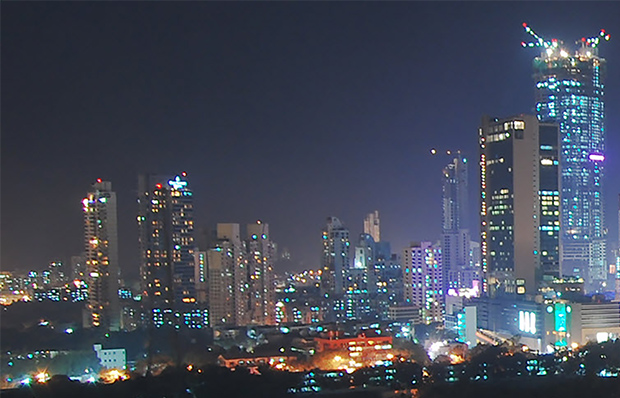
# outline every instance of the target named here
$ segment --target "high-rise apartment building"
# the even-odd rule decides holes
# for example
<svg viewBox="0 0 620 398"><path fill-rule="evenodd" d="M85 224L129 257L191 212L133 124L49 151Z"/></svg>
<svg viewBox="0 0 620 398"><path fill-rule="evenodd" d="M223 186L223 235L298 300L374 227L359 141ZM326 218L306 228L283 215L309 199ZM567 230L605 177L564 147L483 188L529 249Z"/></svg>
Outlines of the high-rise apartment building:
<svg viewBox="0 0 620 398"><path fill-rule="evenodd" d="M378 305L379 289L378 285L379 279L379 273L376 243L370 234L362 233L354 249L354 257L353 264L349 266L345 272L346 280L345 304L346 308L346 315L348 319L373 319L378 317Z"/></svg>
<svg viewBox="0 0 620 398"><path fill-rule="evenodd" d="M326 228L322 231L323 249L322 258L321 291L325 304L324 308L327 320L337 320L345 317L345 305L343 296L347 289L346 278L346 272L350 265L350 250L349 231L337 217L328 217Z"/></svg>
<svg viewBox="0 0 620 398"><path fill-rule="evenodd" d="M221 223L217 225L217 240L213 247L207 253L209 305L212 326L219 326L273 325L276 321L275 316L275 293L273 263L275 256L275 245L270 239L268 224L261 221L247 225L247 239L241 240L239 224L230 223L226 224Z"/></svg>
<svg viewBox="0 0 620 398"><path fill-rule="evenodd" d="M378 209L373 212L368 214L364 220L364 233L370 235L373 239L375 243L381 242L380 229L380 221Z"/></svg>
<svg viewBox="0 0 620 398"><path fill-rule="evenodd" d="M239 224L227 223L219 223L217 227L217 240L214 246L207 252L210 320L212 326L235 326L247 324L248 314L248 302L246 298L248 271L244 260L243 249L243 243L240 236Z"/></svg>
<svg viewBox="0 0 620 398"><path fill-rule="evenodd" d="M402 269L404 288L404 304L407 306L413 306L420 309L422 314L422 319L424 323L443 322L444 306L444 294L442 290L442 255L441 248L435 246L430 242L413 242L410 246L404 249Z"/></svg>
<svg viewBox="0 0 620 398"><path fill-rule="evenodd" d="M525 30L536 39L533 43L522 45L532 47L540 47L541 53L533 62L535 85L536 115L541 122L558 123L561 136L561 182L562 274L584 277L586 290L590 292L602 291L606 277L606 231L604 217L603 188L602 184L605 158L605 130L604 83L606 71L606 60L598 55L598 44L610 38L602 30L598 36L579 40L577 51L571 50L561 42L556 40L547 41L535 34L525 23Z"/></svg>
<svg viewBox="0 0 620 398"><path fill-rule="evenodd" d="M194 252L195 270L195 277L194 275L196 294L196 299L198 303L202 305L207 304L208 285L207 283L208 279L207 256L207 251L202 251L196 248Z"/></svg>
<svg viewBox="0 0 620 398"><path fill-rule="evenodd" d="M140 233L139 238L141 257L141 268L142 298L153 324L157 327L166 325L173 326L184 324L189 327L202 327L204 323L204 312L197 307L195 276L193 201L192 192L189 187L185 172L171 178L152 175L140 175L139 180L139 209L138 222Z"/></svg>
<svg viewBox="0 0 620 398"><path fill-rule="evenodd" d="M543 275L558 276L559 237L559 163L558 154L559 142L557 125L541 123L534 116L521 115L503 119L484 117L479 131L481 183L481 243L483 282L483 290L492 297L506 295L522 294L535 295Z"/></svg>
<svg viewBox="0 0 620 398"><path fill-rule="evenodd" d="M337 217L328 217L327 224L322 234L323 242L322 271L321 280L321 291L326 294L331 295L341 295L346 289L346 282L345 271L348 269L350 261L350 248L349 231Z"/></svg>
<svg viewBox="0 0 620 398"><path fill-rule="evenodd" d="M471 273L470 266L470 235L468 227L468 200L467 159L457 152L452 160L442 171L442 247L443 291L447 292L449 288L457 289L463 287L471 288L471 286L462 286L460 274L467 272Z"/></svg>
<svg viewBox="0 0 620 398"><path fill-rule="evenodd" d="M248 274L249 319L251 324L262 325L275 325L275 293L273 263L275 258L275 245L270 239L268 224L258 220L256 223L247 225L247 235L245 251Z"/></svg>
<svg viewBox="0 0 620 398"><path fill-rule="evenodd" d="M120 270L118 259L117 207L116 194L113 190L110 182L99 179L92 185L91 190L82 201L84 218L84 242L85 252L84 256L88 289L88 299L83 323L85 327L101 327L111 331L118 331L121 327L121 312L118 294L120 275Z"/></svg>

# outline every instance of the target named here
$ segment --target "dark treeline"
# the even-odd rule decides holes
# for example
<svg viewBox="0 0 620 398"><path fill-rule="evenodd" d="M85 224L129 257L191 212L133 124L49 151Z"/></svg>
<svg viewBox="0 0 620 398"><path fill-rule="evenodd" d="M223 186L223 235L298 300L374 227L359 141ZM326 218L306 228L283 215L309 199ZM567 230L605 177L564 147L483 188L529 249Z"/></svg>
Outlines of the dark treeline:
<svg viewBox="0 0 620 398"><path fill-rule="evenodd" d="M34 384L16 389L2 391L2 398L53 398L78 397L101 398L158 398L229 397L234 398L239 397L274 398L291 396L287 392L289 387L298 383L301 375L293 373L264 370L261 375L252 374L246 369L239 369L235 371L220 367L214 366L200 372L169 368L162 372L159 376L133 377L129 380L110 384L84 384L70 380L65 376L55 376L45 384Z"/></svg>
<svg viewBox="0 0 620 398"><path fill-rule="evenodd" d="M620 378L557 378L541 377L539 378L517 379L506 379L497 381L477 382L466 382L450 384L438 384L425 386L421 392L420 398L444 398L448 397L471 398L547 398L551 397L566 398L581 398L586 397L609 398L620 398Z"/></svg>

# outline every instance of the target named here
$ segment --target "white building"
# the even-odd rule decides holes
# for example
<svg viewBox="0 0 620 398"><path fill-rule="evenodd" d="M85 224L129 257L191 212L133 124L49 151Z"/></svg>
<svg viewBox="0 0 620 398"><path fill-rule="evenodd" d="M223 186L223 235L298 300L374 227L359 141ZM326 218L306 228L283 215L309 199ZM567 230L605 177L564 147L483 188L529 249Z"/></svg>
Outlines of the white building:
<svg viewBox="0 0 620 398"><path fill-rule="evenodd" d="M93 348L99 360L101 366L108 369L126 369L126 351L124 348L112 349L103 349L101 344L95 344Z"/></svg>

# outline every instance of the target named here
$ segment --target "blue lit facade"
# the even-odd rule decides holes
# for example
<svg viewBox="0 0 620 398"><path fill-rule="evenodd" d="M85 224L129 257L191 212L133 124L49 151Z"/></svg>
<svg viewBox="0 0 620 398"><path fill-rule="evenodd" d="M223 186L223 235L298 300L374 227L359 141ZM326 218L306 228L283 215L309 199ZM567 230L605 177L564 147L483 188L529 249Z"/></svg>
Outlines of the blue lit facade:
<svg viewBox="0 0 620 398"><path fill-rule="evenodd" d="M579 49L572 56L556 41L548 42L540 41L543 51L533 62L535 84L536 114L538 119L543 122L557 123L560 129L561 139L561 177L562 273L582 277L586 280L586 290L590 292L601 291L606 277L606 236L604 216L603 189L602 185L605 156L605 133L604 84L606 60L598 56L598 38L583 38ZM608 39L602 31L601 38Z"/></svg>

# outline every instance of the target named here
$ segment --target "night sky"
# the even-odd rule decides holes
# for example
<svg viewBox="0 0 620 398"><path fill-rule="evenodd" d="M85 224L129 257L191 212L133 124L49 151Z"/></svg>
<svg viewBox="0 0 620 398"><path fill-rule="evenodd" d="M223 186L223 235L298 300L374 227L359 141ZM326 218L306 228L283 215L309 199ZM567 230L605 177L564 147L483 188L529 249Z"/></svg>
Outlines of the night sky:
<svg viewBox="0 0 620 398"><path fill-rule="evenodd" d="M383 238L398 252L411 240L437 240L440 232L441 167L450 160L447 156L430 156L429 149L461 149L470 160L471 212L477 209L477 128L482 115L504 116L534 112L531 62L538 51L519 46L528 37L520 24L527 21L541 36L571 42L606 28L613 38L600 48L609 65L606 92L607 130L607 221L611 246L616 247L620 160L620 2L497 2L393 2L385 3L363 2L180 2L3 2L1 19L2 269L41 269L50 261L79 254L83 248L81 200L97 177L112 181L119 203L119 240L121 267L125 276L136 277L138 269L136 212L137 176L141 171L169 174L187 171L195 199L196 226L200 230L213 230L217 222L249 223L259 219L269 223L273 240L291 251L293 269L317 268L320 256L320 232L327 216L338 216L350 229L353 237L361 232L364 215L376 209L380 211Z"/></svg>

